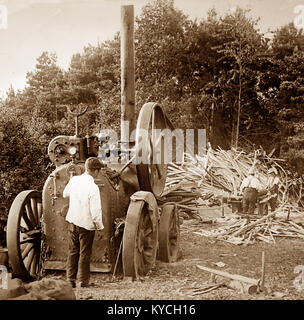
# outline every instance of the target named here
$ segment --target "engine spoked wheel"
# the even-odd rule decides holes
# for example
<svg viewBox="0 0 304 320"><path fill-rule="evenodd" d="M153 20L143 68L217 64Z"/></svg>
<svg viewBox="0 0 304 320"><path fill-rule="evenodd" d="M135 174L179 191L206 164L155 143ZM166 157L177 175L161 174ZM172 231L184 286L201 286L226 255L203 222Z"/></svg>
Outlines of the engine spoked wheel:
<svg viewBox="0 0 304 320"><path fill-rule="evenodd" d="M141 201L131 201L130 205L128 209L123 238L122 260L124 276L137 279L139 276L143 276L147 274L155 264L158 244L158 224L155 222L153 226L153 220L157 221L154 213L148 210L148 204L143 200Z"/></svg>
<svg viewBox="0 0 304 320"><path fill-rule="evenodd" d="M172 204L168 204L163 207L160 219L159 226L159 249L158 256L159 260L170 263L176 262L179 256L180 244L180 229L178 211L176 205Z"/></svg>
<svg viewBox="0 0 304 320"><path fill-rule="evenodd" d="M19 193L13 202L9 212L7 227L7 241L9 260L14 276L18 277L24 280L30 280L35 279L38 277L40 270L41 233L42 203L42 198L40 192L33 190L29 190Z"/></svg>

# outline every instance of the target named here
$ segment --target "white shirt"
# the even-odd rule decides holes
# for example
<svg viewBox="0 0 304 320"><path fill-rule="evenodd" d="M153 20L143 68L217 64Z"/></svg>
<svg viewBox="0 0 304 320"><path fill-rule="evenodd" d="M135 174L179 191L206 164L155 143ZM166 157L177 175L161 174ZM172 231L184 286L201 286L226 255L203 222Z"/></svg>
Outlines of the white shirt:
<svg viewBox="0 0 304 320"><path fill-rule="evenodd" d="M81 174L83 175L72 177L69 182L66 186L63 192L63 197L65 198L69 197L69 207L68 212L66 216L67 221L85 229L90 230L102 230L104 227L102 219L102 215L101 202L99 190L98 186L96 185L92 176L86 173Z"/></svg>
<svg viewBox="0 0 304 320"><path fill-rule="evenodd" d="M240 191L242 192L244 188L251 187L249 188L254 188L258 190L261 190L261 185L258 179L254 176L247 176L243 181L240 187Z"/></svg>
<svg viewBox="0 0 304 320"><path fill-rule="evenodd" d="M276 176L270 176L267 181L267 188L271 188L270 189L275 185L279 185L280 181L280 179Z"/></svg>

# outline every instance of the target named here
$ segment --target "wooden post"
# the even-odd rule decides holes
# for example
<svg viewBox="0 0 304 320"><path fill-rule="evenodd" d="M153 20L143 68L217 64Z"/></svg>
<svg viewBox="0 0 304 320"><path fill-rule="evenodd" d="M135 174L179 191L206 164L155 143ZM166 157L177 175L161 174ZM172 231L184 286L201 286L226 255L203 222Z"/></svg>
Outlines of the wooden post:
<svg viewBox="0 0 304 320"><path fill-rule="evenodd" d="M130 142L130 137L132 132L135 128L135 70L134 37L134 5L123 5L121 8L121 74L121 141L125 143Z"/></svg>
<svg viewBox="0 0 304 320"><path fill-rule="evenodd" d="M264 288L265 278L265 254L263 250L262 252L262 261L261 276L260 286L262 290Z"/></svg>
<svg viewBox="0 0 304 320"><path fill-rule="evenodd" d="M222 195L221 200L221 217L224 218L225 217L224 212L224 198Z"/></svg>

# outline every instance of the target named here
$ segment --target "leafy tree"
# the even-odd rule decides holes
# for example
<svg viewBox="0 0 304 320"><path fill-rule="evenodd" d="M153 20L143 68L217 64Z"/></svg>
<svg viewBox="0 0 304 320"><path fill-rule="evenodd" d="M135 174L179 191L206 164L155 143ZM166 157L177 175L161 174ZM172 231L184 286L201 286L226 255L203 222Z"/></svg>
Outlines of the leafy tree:
<svg viewBox="0 0 304 320"><path fill-rule="evenodd" d="M23 119L20 115L20 111L9 109L4 106L0 111L0 160L0 176L2 182L0 188L0 197L2 205L8 208L15 197L18 193L26 189L37 188L41 190L44 181L46 177L46 166L48 161L45 156L46 152L44 146L41 146L41 141L32 135Z"/></svg>
<svg viewBox="0 0 304 320"><path fill-rule="evenodd" d="M304 113L303 109L304 101L303 95L304 91L304 50L294 52L293 55L285 57L284 61L281 63L282 73L280 77L281 82L277 97L277 111L276 118L280 132L281 144L281 154L286 157L290 158L294 164L296 164L298 170L300 171L304 170L304 154L302 150L304 145L304 120L303 122Z"/></svg>
<svg viewBox="0 0 304 320"><path fill-rule="evenodd" d="M189 73L188 67L189 59L186 53L189 42L186 35L190 27L190 22L183 13L175 8L173 0L156 0L143 7L141 15L136 18L136 29L135 33L136 45L136 84L140 92L144 93L147 100L159 100L164 99L167 95L171 99L175 100L181 98L187 84L186 80Z"/></svg>
<svg viewBox="0 0 304 320"><path fill-rule="evenodd" d="M77 105L81 103L85 104L89 106L89 110L82 120L86 129L89 128L96 132L99 122L103 127L119 128L120 112L120 40L117 34L112 41L107 41L95 47L90 45L84 48L83 53L75 54L72 58L69 69L65 75L67 86L65 89L66 102L73 105Z"/></svg>
<svg viewBox="0 0 304 320"><path fill-rule="evenodd" d="M37 59L37 63L35 69L32 71L27 73L27 87L21 96L25 99L22 103L22 107L26 113L35 109L37 115L47 118L50 122L58 119L58 104L60 104L60 89L62 89L64 81L63 78L63 71L57 66L57 57L55 53L43 52Z"/></svg>
<svg viewBox="0 0 304 320"><path fill-rule="evenodd" d="M237 8L233 13L229 13L216 21L216 16L214 12L211 12L211 17L209 17L209 25L214 31L213 36L217 43L213 48L218 52L216 66L212 67L215 74L215 79L211 81L207 89L211 87L213 96L216 96L217 104L224 104L231 127L231 145L237 147L240 133L240 123L246 124L253 120L252 114L257 110L253 106L257 104L257 100L256 85L258 81L258 73L256 69L256 64L257 54L264 50L263 46L262 37L256 29L257 21L247 18L247 11Z"/></svg>
<svg viewBox="0 0 304 320"><path fill-rule="evenodd" d="M273 147L277 149L277 156L284 157L296 167L299 172L303 172L304 166L304 154L302 154L301 147L304 140L302 118L303 100L302 96L303 92L303 82L304 70L303 66L304 60L304 36L302 30L297 30L292 23L291 23L276 30L268 51L268 56L264 58L261 67L263 70L259 80L260 98L263 104L268 111L271 118L272 133L269 136L273 142Z"/></svg>
<svg viewBox="0 0 304 320"><path fill-rule="evenodd" d="M295 49L302 51L304 48L304 44L303 29L297 29L293 23L288 23L290 24L285 25L274 32L274 36L272 42L272 46L273 52L277 59L283 59L287 56L291 56Z"/></svg>

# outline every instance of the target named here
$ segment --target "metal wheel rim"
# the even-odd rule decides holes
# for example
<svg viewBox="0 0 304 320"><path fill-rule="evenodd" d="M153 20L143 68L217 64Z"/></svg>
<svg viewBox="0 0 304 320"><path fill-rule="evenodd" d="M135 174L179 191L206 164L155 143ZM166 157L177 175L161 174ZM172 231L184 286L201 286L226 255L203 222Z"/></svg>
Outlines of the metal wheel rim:
<svg viewBox="0 0 304 320"><path fill-rule="evenodd" d="M9 212L7 227L7 242L9 259L14 275L25 280L29 280L38 276L40 269L40 258L41 236L41 230L42 202L41 193L34 190L20 192L13 202Z"/></svg>

